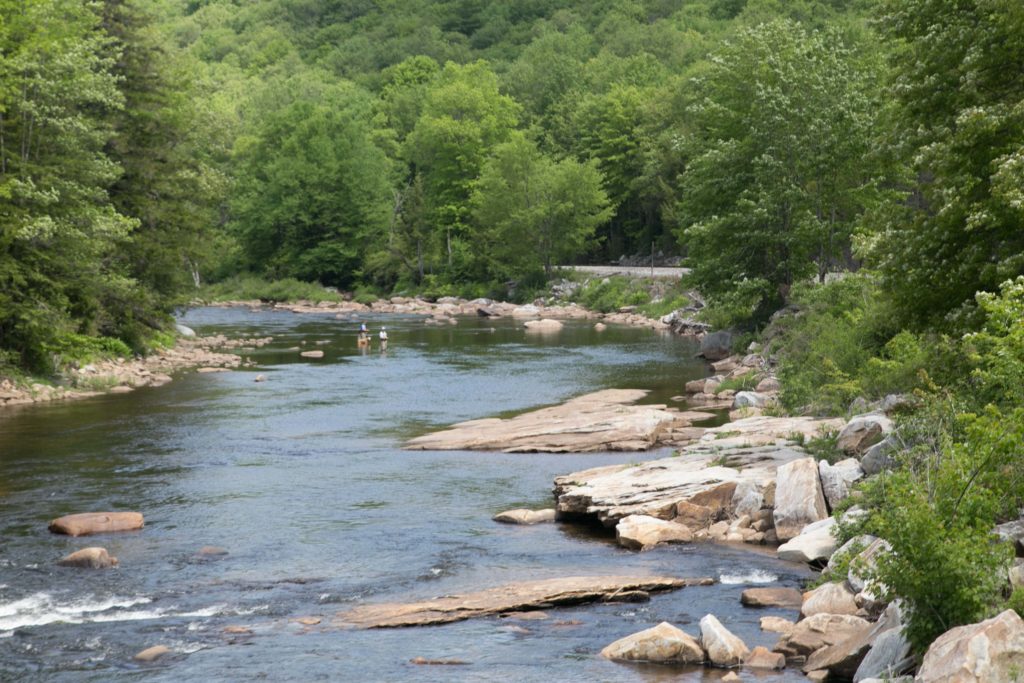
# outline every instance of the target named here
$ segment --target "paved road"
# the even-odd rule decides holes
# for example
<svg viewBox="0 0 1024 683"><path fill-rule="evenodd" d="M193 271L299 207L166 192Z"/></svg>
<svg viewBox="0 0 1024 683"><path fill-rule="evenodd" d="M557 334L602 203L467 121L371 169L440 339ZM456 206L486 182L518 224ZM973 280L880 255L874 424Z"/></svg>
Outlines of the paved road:
<svg viewBox="0 0 1024 683"><path fill-rule="evenodd" d="M642 276L661 278L678 278L690 272L689 268L673 267L657 267L653 268L640 266L608 266L582 265L580 266L559 266L562 268L571 269L581 272L604 276L617 275Z"/></svg>

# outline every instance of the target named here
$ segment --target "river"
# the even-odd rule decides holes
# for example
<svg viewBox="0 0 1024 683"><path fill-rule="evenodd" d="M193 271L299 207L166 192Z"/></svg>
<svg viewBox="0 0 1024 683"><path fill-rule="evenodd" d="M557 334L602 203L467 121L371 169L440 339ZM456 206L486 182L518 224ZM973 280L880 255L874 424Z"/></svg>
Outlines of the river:
<svg viewBox="0 0 1024 683"><path fill-rule="evenodd" d="M642 553L626 551L595 529L557 524L520 527L492 523L492 514L512 507L550 507L553 477L589 467L651 458L652 454L606 453L580 455L402 451L402 441L429 428L556 403L588 391L610 387L650 388L649 401L664 402L704 371L691 342L645 329L614 327L599 333L588 322L570 322L558 336L529 336L512 320L462 319L457 326L427 327L419 316L370 316L371 329L386 325L391 339L388 353L357 351L354 321L284 312L199 307L181 318L201 334L271 335L275 342L248 354L256 368L217 374L186 373L166 386L42 407L33 406L0 414L0 680L39 681L279 681L715 681L723 671L615 664L595 655L611 641L666 619L696 636L700 617L711 612L750 645L774 645L775 635L759 631L758 617L771 614L795 618L793 609L750 610L739 606L740 590L769 581L797 587L809 573L763 552L710 544L668 546ZM594 605L550 610L548 620L519 622L494 617L430 628L364 631L340 629L331 623L336 613L361 602L423 599L521 580L572 575L651 573L686 577L713 576L719 584L653 596L649 603ZM146 515L145 530L81 539L50 535L47 521L62 514L94 510L138 510ZM54 566L65 553L100 544L121 560L115 570L78 570ZM174 652L150 666L135 663L132 654L160 643ZM422 666L409 663L415 657L464 660L465 666ZM301 359L294 347L325 350L324 359ZM196 555L200 546L222 546L229 554L217 557ZM804 680L792 669L769 680ZM248 626L252 635L224 633L228 626ZM320 617L318 626L299 624L301 617Z"/></svg>

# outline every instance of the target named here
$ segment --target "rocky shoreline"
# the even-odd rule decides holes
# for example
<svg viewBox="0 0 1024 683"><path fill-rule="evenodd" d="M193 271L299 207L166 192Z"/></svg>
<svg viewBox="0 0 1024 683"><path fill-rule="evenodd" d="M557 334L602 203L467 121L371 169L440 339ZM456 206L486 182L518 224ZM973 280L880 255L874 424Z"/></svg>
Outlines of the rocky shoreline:
<svg viewBox="0 0 1024 683"><path fill-rule="evenodd" d="M203 337L180 337L172 348L159 351L143 358L128 359L122 358L95 362L67 371L58 384L31 383L27 385L17 385L9 380L0 380L0 406L21 406L87 398L109 393L127 393L142 387L157 387L172 381L172 374L193 368L200 372L213 372L234 369L244 364L241 355L224 350L264 346L271 341L270 337L229 339L222 335Z"/></svg>
<svg viewBox="0 0 1024 683"><path fill-rule="evenodd" d="M357 318L364 314L404 314L425 316L425 324L458 324L457 316L475 316L487 318L512 318L526 321L546 319L559 320L589 320L661 330L683 329L678 322L681 318L675 313L656 319L645 316L630 306L611 313L602 313L589 310L574 303L549 305L541 303L519 305L482 298L471 300L454 297L443 297L435 301L416 298L396 296L367 305L355 301L323 302L300 301L269 304L260 300L209 302L196 301L192 304L216 307L245 307L253 310L270 309L299 313L333 315L338 318Z"/></svg>

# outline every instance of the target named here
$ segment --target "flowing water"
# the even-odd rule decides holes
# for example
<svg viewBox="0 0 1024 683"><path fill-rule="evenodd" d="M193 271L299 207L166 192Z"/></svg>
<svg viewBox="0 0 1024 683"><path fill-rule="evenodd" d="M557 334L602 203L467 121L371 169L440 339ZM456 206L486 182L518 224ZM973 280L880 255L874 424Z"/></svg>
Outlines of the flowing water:
<svg viewBox="0 0 1024 683"><path fill-rule="evenodd" d="M749 610L737 602L743 587L770 582L799 586L807 571L751 549L702 544L661 547L641 554L624 550L598 529L558 524L518 527L492 523L492 514L513 507L550 507L553 477L585 468L650 458L651 454L605 453L580 455L402 451L403 439L452 422L530 409L606 387L650 388L649 401L664 402L704 371L688 341L642 329L614 327L597 334L587 322L571 323L557 336L528 335L511 320L462 319L457 326L427 327L418 316L370 316L371 329L387 324L391 341L388 353L357 351L354 321L281 312L210 308L190 310L182 320L202 334L273 335L273 344L248 354L258 367L220 374L185 373L164 387L0 414L0 680L337 681L714 681L721 670L613 664L596 656L602 646L665 619L696 635L699 618L712 612L750 645L772 645L776 637L757 628L762 614L795 617L793 610ZM520 580L587 574L657 574L716 577L719 584L652 596L649 603L593 605L549 610L547 621L490 618L428 628L363 631L337 628L331 620L339 611L363 602L425 599ZM138 510L147 516L144 531L72 539L47 533L47 521L63 514L96 510ZM55 566L61 555L100 544L121 560L118 569L89 571ZM133 661L132 654L157 643L170 647L173 654L146 666ZM463 660L463 666L423 666L409 663L414 658ZM324 359L301 359L294 347L323 349ZM224 547L229 554L212 557L196 554L205 545ZM771 681L802 680L796 671L767 676ZM248 626L252 635L225 633L229 626ZM299 624L302 617L321 617L317 626Z"/></svg>

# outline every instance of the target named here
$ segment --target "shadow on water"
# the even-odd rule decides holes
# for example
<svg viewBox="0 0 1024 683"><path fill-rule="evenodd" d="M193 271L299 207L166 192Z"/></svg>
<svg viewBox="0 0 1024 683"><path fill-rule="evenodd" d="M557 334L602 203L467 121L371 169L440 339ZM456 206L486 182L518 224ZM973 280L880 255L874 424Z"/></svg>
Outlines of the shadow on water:
<svg viewBox="0 0 1024 683"><path fill-rule="evenodd" d="M183 321L203 334L274 336L273 344L243 353L257 368L218 374L183 373L166 387L0 414L0 680L106 681L115 678L158 680L492 680L713 681L722 672L615 665L595 656L610 641L667 619L694 631L701 616L713 612L750 645L774 643L758 626L759 616L794 612L745 610L737 602L742 587L768 582L797 586L808 575L804 569L742 549L708 545L673 546L642 553L625 551L599 526L556 524L521 527L496 524L490 516L504 508L550 506L552 480L559 474L658 455L625 453L549 454L401 451L404 438L439 426L554 404L586 392L612 387L650 389L650 402L665 402L706 370L688 342L646 330L613 326L600 334L587 322L570 322L559 336L528 336L515 320L460 319L459 325L430 326L413 316L368 316L371 332L387 325L391 348L360 353L355 344L358 321L313 315L213 308L190 310ZM555 608L546 620L513 625L504 619L484 619L422 630L341 631L332 624L337 611L365 601L417 600L529 579L588 574L714 576L720 584L653 596L649 603ZM47 533L47 521L65 512L135 509L147 515L141 532L72 539ZM68 551L101 544L121 561L117 570L86 572L54 565ZM174 654L154 667L135 664L131 655L153 644L166 644ZM410 658L462 658L466 667L415 667ZM302 349L324 350L323 359L303 359ZM216 545L227 553L208 558L198 551ZM295 618L320 617L318 626L301 625ZM226 634L225 627L246 627L252 634ZM793 671L771 680L801 680Z"/></svg>

